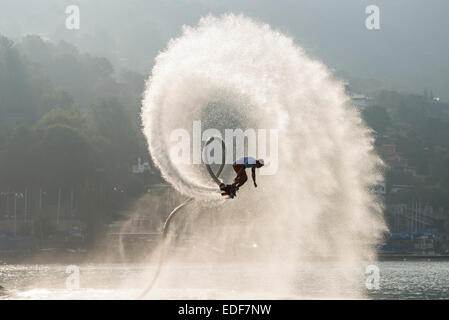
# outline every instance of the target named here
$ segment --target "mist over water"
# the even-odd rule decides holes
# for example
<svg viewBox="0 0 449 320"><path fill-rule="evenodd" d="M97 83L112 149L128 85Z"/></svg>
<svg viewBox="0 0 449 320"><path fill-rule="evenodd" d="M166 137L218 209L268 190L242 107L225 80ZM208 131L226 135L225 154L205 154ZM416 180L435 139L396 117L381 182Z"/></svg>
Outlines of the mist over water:
<svg viewBox="0 0 449 320"><path fill-rule="evenodd" d="M219 17L210 16L202 19L196 27L185 27L181 36L170 41L166 50L159 54L144 95L142 117L145 132L153 160L166 180L183 195L199 200L174 222L179 235L186 231L195 234L209 250L198 250L192 247L171 256L171 266L163 269L159 286L180 289L190 298L201 297L212 288L222 293L219 297L235 298L232 292L249 292L255 298L268 294L272 297L311 297L322 298L343 297L354 298L363 297L365 266L375 259L375 247L385 229L381 205L368 188L382 179L381 162L374 152L372 134L363 124L359 114L345 93L342 83L334 79L325 64L310 57L290 38L267 25L242 16L226 15ZM192 123L201 119L203 129L279 129L278 169L276 175L257 176L259 188L255 189L250 178L234 200L222 201L203 165L175 164L169 153L174 144L169 140L172 130L183 128L193 136ZM182 262L197 257L206 263L187 273L178 270ZM229 164L223 178L228 182L233 180Z"/></svg>

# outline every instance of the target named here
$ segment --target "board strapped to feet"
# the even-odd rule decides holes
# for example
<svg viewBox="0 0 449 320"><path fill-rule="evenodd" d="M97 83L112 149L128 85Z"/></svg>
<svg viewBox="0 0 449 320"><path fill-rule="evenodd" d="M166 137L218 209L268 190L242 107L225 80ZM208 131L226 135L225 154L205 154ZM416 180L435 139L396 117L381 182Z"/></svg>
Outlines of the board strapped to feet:
<svg viewBox="0 0 449 320"><path fill-rule="evenodd" d="M221 195L227 198L233 199L236 195L236 191L237 192L239 188L232 184L227 185L223 183L218 187L220 187L221 193Z"/></svg>

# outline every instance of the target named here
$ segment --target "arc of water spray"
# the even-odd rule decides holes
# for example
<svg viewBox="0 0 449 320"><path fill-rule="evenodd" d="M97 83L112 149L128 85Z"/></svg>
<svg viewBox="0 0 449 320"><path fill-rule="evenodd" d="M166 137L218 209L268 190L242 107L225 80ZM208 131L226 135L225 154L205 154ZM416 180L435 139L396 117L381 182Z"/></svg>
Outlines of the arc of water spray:
<svg viewBox="0 0 449 320"><path fill-rule="evenodd" d="M205 164L208 172L212 178L215 183L219 186L222 182L219 177L221 174L225 164L226 154L225 143L221 138L217 137L210 137L206 142L203 148L203 159L206 159ZM165 221L162 236L162 246L159 259L158 265L155 273L151 281L147 287L140 295L137 299L142 299L149 293L156 283L158 279L164 263L167 251L168 243L168 231L171 223L177 214L181 209L194 202L195 198L189 198L186 200L175 208L174 208ZM210 166L210 162L207 156L207 146L216 139L220 140L222 147L222 160L219 169L215 174Z"/></svg>

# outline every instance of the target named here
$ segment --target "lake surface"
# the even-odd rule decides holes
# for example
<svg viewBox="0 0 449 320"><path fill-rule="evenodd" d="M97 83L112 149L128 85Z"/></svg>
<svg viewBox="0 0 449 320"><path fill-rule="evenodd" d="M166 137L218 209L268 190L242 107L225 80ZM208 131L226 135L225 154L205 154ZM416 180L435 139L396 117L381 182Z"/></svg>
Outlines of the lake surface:
<svg viewBox="0 0 449 320"><path fill-rule="evenodd" d="M373 290L368 293L369 297L376 299L449 299L449 261L388 261L384 262L379 262L380 276L379 290Z"/></svg>
<svg viewBox="0 0 449 320"><path fill-rule="evenodd" d="M136 299L143 287L141 275L145 272L154 272L154 266L131 265L123 265L117 264L111 265L97 264L95 265L81 265L79 271L79 287L76 278L77 270L63 265L0 265L0 282L7 290L0 299ZM384 261L377 264L379 268L379 289L366 290L366 297L370 299L449 299L449 261ZM293 296L283 296L267 293L262 295L233 289L232 285L228 287L224 286L219 289L204 288L191 286L184 287L178 283L172 283L153 289L157 292L152 298L163 299L228 299L261 299L298 298ZM180 274L190 272L194 269L201 273L201 265L187 265L177 266ZM228 271L232 266L222 266ZM238 267L234 267L237 273Z"/></svg>

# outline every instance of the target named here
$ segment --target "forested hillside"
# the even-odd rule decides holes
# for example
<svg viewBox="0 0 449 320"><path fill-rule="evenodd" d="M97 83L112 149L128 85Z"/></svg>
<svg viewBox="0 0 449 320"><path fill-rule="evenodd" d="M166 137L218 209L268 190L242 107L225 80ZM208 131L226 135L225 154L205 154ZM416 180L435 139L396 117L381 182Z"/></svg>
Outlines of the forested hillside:
<svg viewBox="0 0 449 320"><path fill-rule="evenodd" d="M443 103L433 98L431 93L425 92L421 95L403 94L391 91L382 91L375 99L375 105L363 110L363 115L368 125L372 127L377 133L376 148L386 161L388 166L387 175L387 186L390 192L393 185L403 185L410 186L409 190L402 190L396 193L389 192L388 200L394 202L406 202L413 200L431 204L436 207L441 206L449 207L449 104Z"/></svg>
<svg viewBox="0 0 449 320"><path fill-rule="evenodd" d="M146 144L140 131L140 97L144 84L144 76L132 72L118 73L106 59L79 53L75 47L63 42L56 45L35 36L27 36L17 44L4 37L0 37L0 191L5 194L27 191L31 198L29 206L38 207L39 193L56 194L58 190L76 192L76 205L87 221L116 213L145 190L145 185L156 179L148 174L140 175L132 174L131 169L139 157L149 159Z"/></svg>

